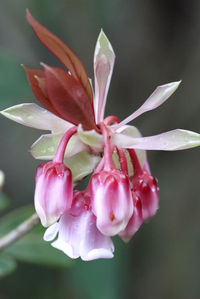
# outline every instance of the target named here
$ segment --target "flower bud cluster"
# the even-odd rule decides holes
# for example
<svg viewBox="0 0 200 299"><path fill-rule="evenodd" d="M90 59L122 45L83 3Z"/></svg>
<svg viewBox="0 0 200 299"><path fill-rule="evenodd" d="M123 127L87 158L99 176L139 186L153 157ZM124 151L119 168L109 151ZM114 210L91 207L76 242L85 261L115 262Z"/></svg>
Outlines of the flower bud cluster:
<svg viewBox="0 0 200 299"><path fill-rule="evenodd" d="M114 246L110 237L118 235L126 242L132 237L143 223L154 215L158 207L158 192L156 180L151 176L149 172L141 167L137 155L133 149L125 150L121 148L117 148L112 143L109 134L109 126L102 123L100 127L103 136L104 150L101 160L91 177L86 189L82 191L76 190L73 191L73 187L71 170L65 166L63 162L65 150L68 142L72 135L76 133L76 128L75 126L66 132L60 143L53 161L40 165L37 170L36 174L35 207L43 225L48 228L45 234L44 239L48 241L54 240L58 234L57 238L52 244L55 248L59 249L72 258L76 258L80 257L84 260L90 260L100 258L109 258L113 257ZM129 175L125 152L129 153L134 173ZM118 156L120 165L119 169L115 166L112 158L114 150Z"/></svg>

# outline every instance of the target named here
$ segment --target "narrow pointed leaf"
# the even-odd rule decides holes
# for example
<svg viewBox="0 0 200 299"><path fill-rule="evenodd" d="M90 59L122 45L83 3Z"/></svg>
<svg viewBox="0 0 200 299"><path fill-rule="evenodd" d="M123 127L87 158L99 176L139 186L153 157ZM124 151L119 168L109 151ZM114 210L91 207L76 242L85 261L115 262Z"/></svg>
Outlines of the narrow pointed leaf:
<svg viewBox="0 0 200 299"><path fill-rule="evenodd" d="M175 91L178 87L181 81L177 81L179 82L174 82L159 86L155 89L155 90L146 101L145 101L143 105L132 114L125 119L123 121L113 127L116 129L128 123L145 112L152 110L158 107L168 99Z"/></svg>
<svg viewBox="0 0 200 299"><path fill-rule="evenodd" d="M133 138L124 134L115 134L112 138L113 143L119 146L126 148L140 149L151 150L161 150L170 151L181 150L198 146L200 146L200 134L190 131L179 129L175 129L177 130L174 130L157 135L153 136L138 138Z"/></svg>
<svg viewBox="0 0 200 299"><path fill-rule="evenodd" d="M88 96L85 91L79 83L70 75L65 71L59 68L54 68L44 65L45 71L46 85L48 96L55 110L59 112L63 119L77 125L81 123L84 129L88 130L93 129L97 129L95 123L93 107L90 102Z"/></svg>
<svg viewBox="0 0 200 299"><path fill-rule="evenodd" d="M52 33L49 31L32 17L29 11L27 9L27 19L29 23L32 27L35 33L41 42L60 60L67 68L71 73L74 78L80 82L86 91L90 99L91 103L93 102L92 93L92 89L88 79L88 76L84 67L81 61L65 43Z"/></svg>
<svg viewBox="0 0 200 299"><path fill-rule="evenodd" d="M2 111L1 110L1 114L8 118L21 124L27 126L43 130L50 130L54 132L65 132L73 125L68 122L64 121L63 119L59 118L50 112L33 103L23 103L25 104L21 104L14 106L13 106Z"/></svg>
<svg viewBox="0 0 200 299"><path fill-rule="evenodd" d="M95 85L95 108L96 122L98 123L103 120L104 116L106 101L108 91L110 83L114 65L115 57L115 55L111 45L108 39L102 30L101 31L98 38L95 50L94 59L94 63Z"/></svg>

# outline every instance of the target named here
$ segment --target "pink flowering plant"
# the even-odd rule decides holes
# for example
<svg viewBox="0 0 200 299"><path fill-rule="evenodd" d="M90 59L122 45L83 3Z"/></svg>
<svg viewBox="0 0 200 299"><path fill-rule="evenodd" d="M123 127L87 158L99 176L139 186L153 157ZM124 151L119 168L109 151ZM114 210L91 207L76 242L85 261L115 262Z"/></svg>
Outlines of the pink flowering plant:
<svg viewBox="0 0 200 299"><path fill-rule="evenodd" d="M49 66L41 62L42 69L36 69L23 66L34 94L43 107L33 103L27 103L14 106L1 111L2 115L21 124L38 129L51 131L51 133L43 135L31 145L31 153L34 158L49 161L38 166L35 179L35 210L43 226L47 228L44 237L44 241L50 241L52 246L62 251L71 258L79 258L86 261L102 258L112 258L114 253L114 247L111 237L117 235L125 242L129 241L143 223L155 215L159 205L157 180L152 176L146 154L146 150L165 150L169 151L180 150L200 146L200 134L190 131L178 129L153 136L143 137L137 128L127 124L145 112L155 109L166 101L178 88L180 81L158 86L142 106L122 121L112 115L105 117L105 109L108 91L112 75L115 59L114 51L106 35L101 31L97 41L94 56L94 89L81 61L66 44L40 24L27 11L27 19L39 39L63 64L63 68ZM87 188L81 191L77 189L78 182L91 173Z"/></svg>

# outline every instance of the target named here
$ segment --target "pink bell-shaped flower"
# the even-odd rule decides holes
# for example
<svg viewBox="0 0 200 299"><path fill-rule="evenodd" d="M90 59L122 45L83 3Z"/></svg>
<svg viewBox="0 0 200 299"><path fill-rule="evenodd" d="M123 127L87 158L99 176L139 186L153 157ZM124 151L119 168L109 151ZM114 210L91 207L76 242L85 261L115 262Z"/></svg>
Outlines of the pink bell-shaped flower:
<svg viewBox="0 0 200 299"><path fill-rule="evenodd" d="M58 238L52 244L52 246L62 251L66 254L71 258L75 259L79 257L86 261L102 258L112 258L113 256L114 246L110 238L104 235L97 229L95 221L95 217L92 212L89 205L89 196L83 191L75 191L72 205L71 210L64 214L61 218L59 222L54 224L45 231L44 240L49 241L53 240L58 232Z"/></svg>
<svg viewBox="0 0 200 299"><path fill-rule="evenodd" d="M148 220L149 219L155 215L158 208L159 197L158 196L158 190L157 183L155 178L144 171L142 175L137 176L133 178L133 189L135 194L141 202L142 206L142 216L144 221Z"/></svg>
<svg viewBox="0 0 200 299"><path fill-rule="evenodd" d="M124 230L130 219L132 215L133 211L133 204L129 181L128 177L119 170L115 169L109 171L102 171L93 175L90 182L90 188L92 204L92 212L96 215L97 219L96 221L97 227L104 235L113 236Z"/></svg>
<svg viewBox="0 0 200 299"><path fill-rule="evenodd" d="M135 195L133 191L132 194L133 198L134 210L132 216L129 221L124 231L120 232L119 235L123 240L123 241L128 242L132 237L138 230L142 224L143 222L142 209L142 205L140 199L138 199Z"/></svg>
<svg viewBox="0 0 200 299"><path fill-rule="evenodd" d="M65 166L63 162L65 150L68 142L71 137L77 131L76 127L72 127L66 132L61 140L54 158L53 161L41 165L37 168L36 175L35 200L35 208L37 213L40 218L42 225L46 227L56 222L60 217L64 213L71 208L73 194L72 175L70 169Z"/></svg>
<svg viewBox="0 0 200 299"><path fill-rule="evenodd" d="M113 147L110 141L109 134L107 129L104 124L101 124L103 134L104 142L104 159L103 157L104 164L103 169L96 169L96 173L92 177L89 184L91 197L92 210L96 217L97 217L96 221L97 227L101 232L103 234L109 236L113 236L124 230L130 219L132 215L133 211L133 204L131 192L129 179L127 175L121 170L115 169L112 158Z"/></svg>
<svg viewBox="0 0 200 299"><path fill-rule="evenodd" d="M137 198L141 201L142 207L142 213L143 221L145 221L149 219L154 216L158 208L159 197L158 196L158 189L156 179L152 176L150 174L150 170L147 162L142 170L136 154L134 150L133 149L129 149L129 154L133 165L134 171L134 175L132 180L133 190L134 193L136 197Z"/></svg>
<svg viewBox="0 0 200 299"><path fill-rule="evenodd" d="M46 227L56 222L60 217L63 214L71 207L73 190L72 185L72 178L71 171L62 163L50 162L45 164L41 164L37 169L36 174L35 202L35 208L37 213L40 218L42 225Z"/></svg>

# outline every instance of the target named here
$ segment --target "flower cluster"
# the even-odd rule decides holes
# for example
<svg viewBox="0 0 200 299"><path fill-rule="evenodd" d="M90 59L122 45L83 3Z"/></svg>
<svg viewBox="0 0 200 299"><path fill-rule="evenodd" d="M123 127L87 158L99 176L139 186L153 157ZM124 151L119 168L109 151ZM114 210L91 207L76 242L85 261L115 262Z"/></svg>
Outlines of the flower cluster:
<svg viewBox="0 0 200 299"><path fill-rule="evenodd" d="M176 89L181 82L175 82L159 86L145 102L142 106L124 120L120 122L118 118L112 115L104 118L106 100L112 74L115 58L113 49L105 34L101 30L95 49L94 62L95 91L93 95L92 85L83 65L79 59L66 44L40 24L27 11L27 19L39 39L61 62L65 68L51 67L41 63L43 69L35 69L23 66L35 96L46 109L32 103L21 104L7 109L1 112L5 116L21 124L44 130L51 130L50 134L43 135L31 146L31 153L36 159L51 160L38 166L36 174L35 208L43 226L48 227L43 240L52 241L52 245L65 253L72 258L80 257L84 260L113 257L114 247L111 237L117 235L125 241L129 241L144 222L154 216L158 208L158 189L156 180L151 174L146 155L146 150L177 150L200 146L200 135L194 132L179 129L148 137L142 137L137 127L126 125L131 121L143 113L156 108L166 101ZM74 188L80 180L92 172L87 188L81 192Z"/></svg>

